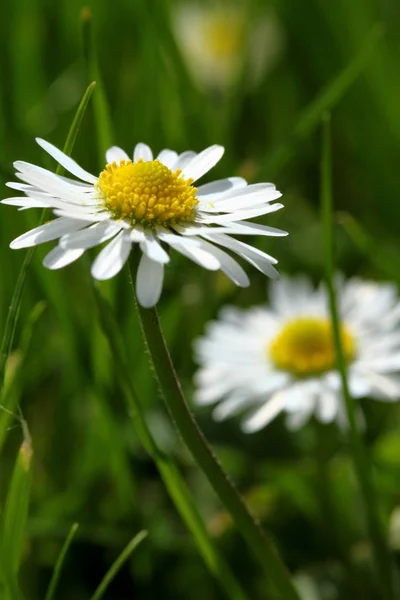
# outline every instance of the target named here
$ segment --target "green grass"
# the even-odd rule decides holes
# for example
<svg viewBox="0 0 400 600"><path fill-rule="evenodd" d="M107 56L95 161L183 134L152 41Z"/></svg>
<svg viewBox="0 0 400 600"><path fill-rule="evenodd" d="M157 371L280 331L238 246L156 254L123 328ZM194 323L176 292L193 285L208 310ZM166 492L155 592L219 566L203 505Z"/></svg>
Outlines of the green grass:
<svg viewBox="0 0 400 600"><path fill-rule="evenodd" d="M199 86L182 56L171 22L178 0L89 2L90 16L76 0L51 3L40 0L7 0L0 21L0 175L3 197L10 195L3 183L14 179L12 161L25 160L53 170L57 166L33 141L38 135L62 148L82 96L92 79L98 80L75 141L72 156L87 170L97 174L103 167L101 150L111 142L130 152L137 141L147 142L157 151L166 146L181 151L218 143L225 145L225 155L209 178L242 175L253 181L272 180L283 193L284 209L264 222L290 231L288 238L257 238L254 245L277 256L282 273L306 272L316 281L324 277L323 236L319 211L320 119L326 108L331 111L332 153L332 188L335 205L336 266L343 274L399 282L400 180L398 174L400 139L400 88L397 71L400 16L396 1L363 0L297 3L279 0L272 3L283 33L284 44L273 66L253 82L247 67L230 90L208 90ZM102 331L89 274L89 258L60 271L45 271L40 262L52 244L36 249L27 273L17 320L6 340L7 365L0 411L0 598L6 600L44 600L53 574L60 574L53 598L88 600L109 571L114 575L102 598L111 600L166 598L198 600L223 598L220 567L234 574L233 588L255 600L279 598L267 589L263 573L171 424L150 369L132 299L127 270L98 288L116 315L125 373L140 399L144 422L166 467L165 475L195 504L180 510L139 437L115 354ZM326 426L321 436L313 422L294 434L287 431L281 418L256 435L242 434L237 420L213 423L209 409L193 410L214 451L264 528L271 533L291 574L311 579L321 599L379 598L366 525L360 511L361 502L346 438L333 426ZM241 291L219 274L207 272L173 253L158 311L177 372L189 402L193 393L191 342L225 303L249 306L265 302L267 282L261 272L248 268L252 286ZM363 439L372 464L373 481L379 496L380 518L386 530L399 500L400 405L366 401ZM4 334L14 291L26 253L7 248L12 239L40 221L40 210L17 212L14 207L0 206L0 335ZM117 561L139 530L149 534L123 565ZM257 17L272 4L263 0L246 0L248 14ZM64 557L63 551L73 523L80 523ZM180 517L191 506L187 520Z"/></svg>

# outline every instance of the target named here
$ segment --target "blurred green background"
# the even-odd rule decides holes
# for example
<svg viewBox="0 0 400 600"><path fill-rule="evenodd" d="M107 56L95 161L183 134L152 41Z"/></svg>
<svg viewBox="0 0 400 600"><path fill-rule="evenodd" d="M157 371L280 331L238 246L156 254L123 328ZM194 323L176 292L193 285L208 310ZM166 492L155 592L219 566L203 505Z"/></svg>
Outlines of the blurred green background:
<svg viewBox="0 0 400 600"><path fill-rule="evenodd" d="M163 148L200 150L216 142L225 146L225 155L208 179L240 174L250 181L273 181L283 193L284 209L264 222L290 231L289 238L262 238L254 243L278 258L281 272L306 272L318 281L323 273L322 240L319 206L320 118L326 109L332 112L334 191L337 213L337 261L341 272L379 279L400 279L399 235L400 231L400 97L399 58L400 5L396 0L308 1L187 2L175 0L88 1L93 21L78 0L4 0L0 25L0 174L3 198L11 194L3 183L14 179L12 162L19 158L54 170L56 164L38 148L33 138L41 136L62 148L79 100L92 79L85 56L92 39L111 116L113 142L130 152L139 140L148 143L157 152ZM47 272L40 263L50 244L37 249L27 280L8 372L10 384L2 400L14 413L19 402L30 431L34 451L31 499L20 581L27 600L43 598L56 558L73 522L81 524L68 554L56 599L87 599L128 541L141 529L149 534L113 581L105 596L111 600L224 598L221 589L206 568L168 496L153 463L141 447L118 385L113 357L99 328L87 262L81 260L62 271ZM346 441L334 426L320 426L312 422L295 435L287 432L280 418L261 433L245 436L236 421L214 424L207 409L194 409L201 425L225 467L256 514L275 537L282 554L308 600L378 599L371 575L370 553ZM115 280L99 286L115 309L129 357L132 377L144 405L147 421L159 445L175 457L216 542L252 599L266 598L262 576L205 479L183 447L165 411L145 355L126 271ZM172 354L189 400L192 392L191 343L225 302L248 306L265 301L267 281L259 272L249 269L252 287L240 291L221 274L206 272L175 253L168 269L159 311ZM400 504L400 407L365 402L367 425L364 435L374 466L374 475L393 550L400 549L400 526L395 507ZM3 326L24 253L10 251L9 241L39 221L39 211L22 211L3 205L0 220L0 332ZM98 123L99 97L95 91L72 155L87 170L97 174L103 169L104 123ZM0 505L4 503L22 434L18 418L0 409Z"/></svg>

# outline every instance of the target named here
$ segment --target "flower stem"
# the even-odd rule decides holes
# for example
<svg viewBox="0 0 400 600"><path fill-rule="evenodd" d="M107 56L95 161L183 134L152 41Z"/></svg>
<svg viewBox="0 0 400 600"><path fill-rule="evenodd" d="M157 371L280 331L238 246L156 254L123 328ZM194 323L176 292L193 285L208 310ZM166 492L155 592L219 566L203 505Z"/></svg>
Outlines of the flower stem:
<svg viewBox="0 0 400 600"><path fill-rule="evenodd" d="M167 347L163 335L157 313L155 309L145 309L137 303L138 310L144 336L155 372L168 410L180 434L195 460L206 476L222 502L231 515L234 522L265 571L268 579L275 587L281 600L299 600L298 595L293 585L288 571L278 555L273 543L265 534L258 523L252 517L242 499L222 468L189 410L178 379ZM138 252L132 252L129 263L133 290L136 271L138 264Z"/></svg>
<svg viewBox="0 0 400 600"><path fill-rule="evenodd" d="M340 331L340 320L337 307L334 282L334 252L331 154L330 116L326 115L323 120L323 134L321 168L321 201L323 226L325 246L325 258L326 278L330 307L337 366L340 376L345 407L349 428L349 435L354 465L364 503L369 532L381 591L381 598L387 600L394 600L393 583L393 569L392 560L386 544L377 508L377 500L371 477L371 469L367 454L358 430L354 404L350 395L347 376L347 367L342 345Z"/></svg>
<svg viewBox="0 0 400 600"><path fill-rule="evenodd" d="M167 490L177 510L193 537L200 553L210 571L219 582L229 600L246 600L247 596L242 589L233 572L218 551L195 504L188 488L174 460L159 448L146 422L143 412L142 405L130 377L130 369L117 324L112 308L95 285L93 288L101 326L113 355L117 378L138 436L145 450L154 461Z"/></svg>

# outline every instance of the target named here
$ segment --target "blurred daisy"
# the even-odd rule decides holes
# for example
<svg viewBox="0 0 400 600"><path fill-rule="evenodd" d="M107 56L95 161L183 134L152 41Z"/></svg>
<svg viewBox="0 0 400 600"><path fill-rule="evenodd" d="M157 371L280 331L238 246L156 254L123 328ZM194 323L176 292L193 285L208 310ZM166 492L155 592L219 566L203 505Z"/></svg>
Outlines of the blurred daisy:
<svg viewBox="0 0 400 600"><path fill-rule="evenodd" d="M247 75L254 81L258 80L265 72L273 66L282 51L284 37L279 21L271 9L261 16L257 15L257 20L250 18L247 5L230 1L209 3L202 1L199 2L192 1L174 4L172 16L175 35L183 56L196 81L201 85L218 89L226 89L236 82L246 64L249 68Z"/></svg>
<svg viewBox="0 0 400 600"><path fill-rule="evenodd" d="M43 264L50 269L58 269L75 261L89 248L108 242L98 255L92 266L92 275L95 279L104 280L115 276L123 267L135 242L139 244L142 254L137 273L136 286L137 297L142 306L151 307L158 301L161 292L165 265L171 259L164 246L171 247L206 269L221 270L238 286L245 287L250 284L244 269L218 245L230 249L268 276L277 277L277 272L273 266L277 261L269 255L231 237L231 234L276 236L287 235L283 231L263 225L247 222L246 219L274 212L283 206L278 203L270 203L281 196L272 183L248 184L241 177L232 177L194 187L193 183L210 170L222 157L224 150L221 146L214 145L199 153L187 151L180 154L168 149L162 150L155 160L150 148L144 144L136 144L132 161L124 151L117 147L110 148L106 154L107 165L98 177L91 175L65 154L46 141L37 138L37 143L67 170L81 181L61 176L32 164L21 161L15 161L16 175L23 183L9 182L8 186L24 193L26 197L7 198L1 202L25 209L37 207L51 208L57 218L18 237L9 246L14 249L25 248L58 239L58 245L46 255Z"/></svg>
<svg viewBox="0 0 400 600"><path fill-rule="evenodd" d="M335 363L335 356L326 290L321 286L315 291L306 279L284 279L271 285L271 307L255 307L246 311L227 307L221 313L219 320L209 323L205 336L196 341L195 349L200 368L196 375L197 389L194 400L199 404L209 404L220 401L212 414L218 421L240 412L252 410L242 425L245 432L254 432L264 427L281 412L286 412L288 426L293 429L299 428L313 415L321 422L346 422L341 396L341 386ZM352 279L337 288L341 319L341 339L348 366L348 378L351 395L355 398L370 396L382 400L392 401L400 399L400 303L394 286Z"/></svg>

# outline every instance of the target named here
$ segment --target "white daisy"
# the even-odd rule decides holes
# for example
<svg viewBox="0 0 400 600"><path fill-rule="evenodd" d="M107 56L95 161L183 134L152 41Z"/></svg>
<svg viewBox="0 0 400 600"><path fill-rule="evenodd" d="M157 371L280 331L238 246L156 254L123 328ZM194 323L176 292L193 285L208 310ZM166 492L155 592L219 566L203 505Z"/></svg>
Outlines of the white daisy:
<svg viewBox="0 0 400 600"><path fill-rule="evenodd" d="M207 88L223 90L237 83L245 64L246 74L252 83L257 83L263 74L274 66L282 52L284 45L284 36L282 27L277 17L271 8L263 10L262 14L251 15L246 4L222 1L210 3L191 1L174 4L172 10L172 23L176 39L189 69L198 84Z"/></svg>
<svg viewBox="0 0 400 600"><path fill-rule="evenodd" d="M270 307L256 307L246 310L227 307L221 313L219 320L210 323L204 337L196 341L195 349L200 368L195 377L197 385L195 400L198 404L210 404L220 401L212 414L218 421L251 408L251 413L242 424L246 433L260 430L282 411L286 413L288 426L293 429L300 428L313 414L320 421L346 423L339 376L335 364L335 356L326 290L322 285L315 291L307 279L284 278L272 284ZM348 380L352 398L370 397L391 402L400 399L400 303L394 286L352 279L344 284L338 284L338 300L341 319L341 334L343 347L348 365Z"/></svg>
<svg viewBox="0 0 400 600"><path fill-rule="evenodd" d="M58 245L47 254L43 263L48 269L58 269L75 261L89 248L108 241L93 263L91 271L94 278L104 280L115 276L123 267L128 258L133 243L138 243L142 252L136 279L136 293L141 305L147 307L155 305L161 294L165 264L171 260L164 247L168 245L208 270L222 270L236 285L244 287L249 285L247 274L235 260L218 246L230 249L268 276L276 278L277 272L272 265L278 263L273 257L243 242L232 238L230 234L276 236L287 235L282 230L245 221L250 218L273 212L281 208L282 204L271 202L282 196L272 183L248 184L241 177L232 177L205 184L196 188L192 184L210 170L222 157L224 150L222 146L214 145L197 154L191 150L180 154L168 149L162 150L154 160L151 148L142 143L136 145L132 162L124 151L117 147L110 148L106 154L107 165L98 177L91 175L57 148L42 139L37 139L38 144L68 171L81 181L60 176L32 164L21 161L15 161L16 175L23 183L8 182L9 187L24 192L25 197L7 198L1 202L25 209L40 207L52 209L57 218L18 237L9 246L14 249L25 248L58 239Z"/></svg>

